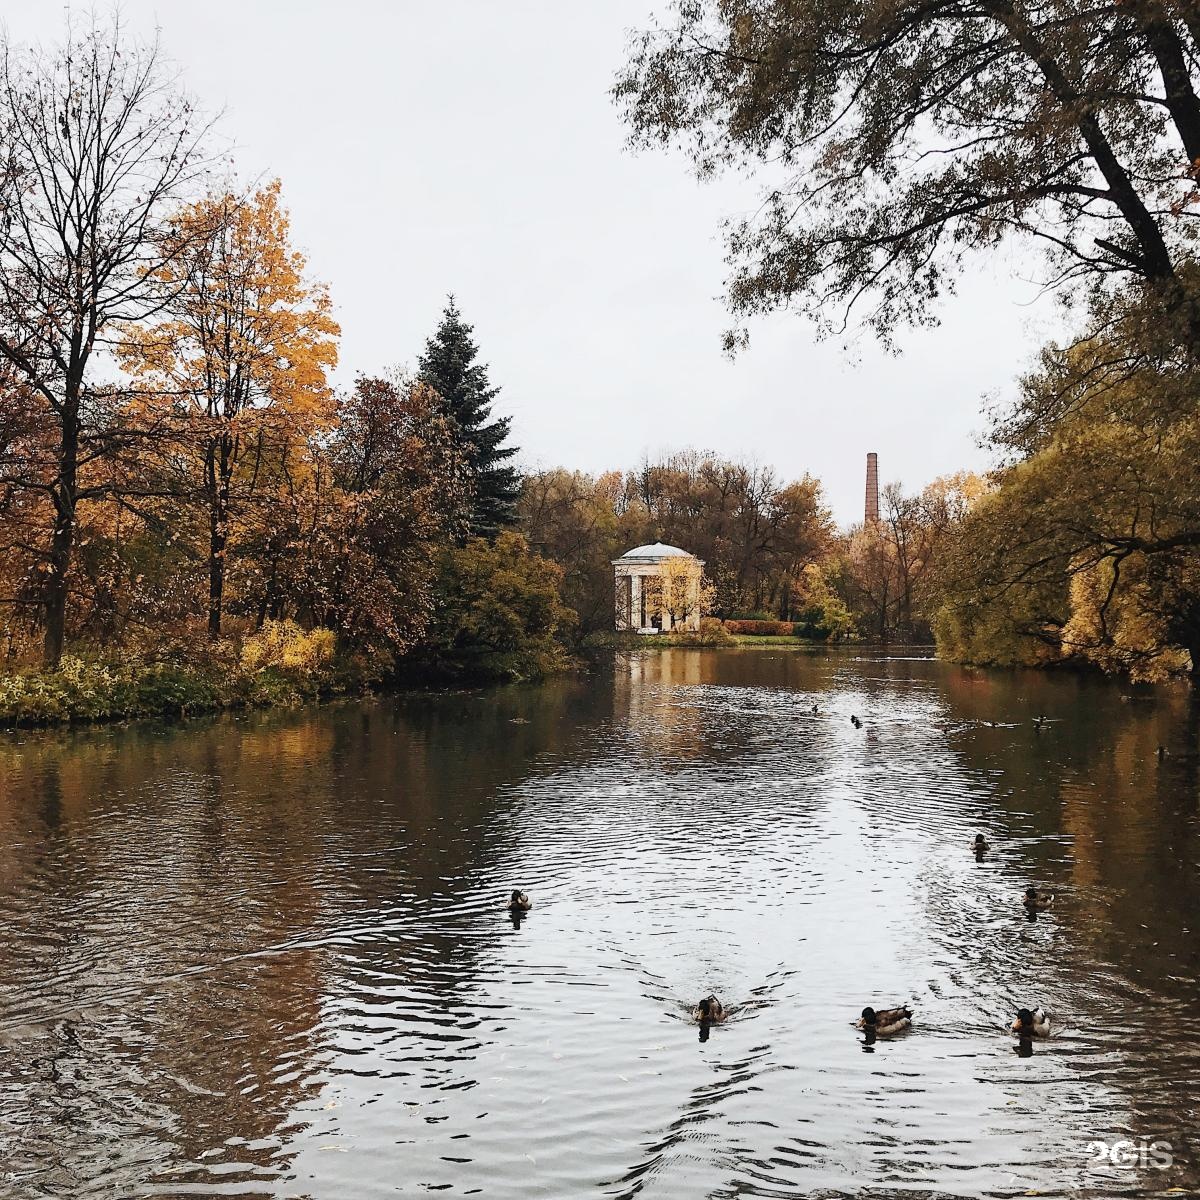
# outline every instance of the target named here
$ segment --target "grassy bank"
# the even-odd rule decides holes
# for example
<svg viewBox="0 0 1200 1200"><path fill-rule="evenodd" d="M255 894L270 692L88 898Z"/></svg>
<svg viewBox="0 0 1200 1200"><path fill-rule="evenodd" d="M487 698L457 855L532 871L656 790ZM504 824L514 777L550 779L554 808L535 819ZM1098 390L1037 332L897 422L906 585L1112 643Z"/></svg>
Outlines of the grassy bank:
<svg viewBox="0 0 1200 1200"><path fill-rule="evenodd" d="M732 635L735 645L746 647L814 647L840 643L832 643L826 639L819 639L807 638L791 635Z"/></svg>
<svg viewBox="0 0 1200 1200"><path fill-rule="evenodd" d="M647 634L606 632L589 635L584 642L585 650L595 652L618 650L664 650L678 648L697 648L776 647L811 648L845 644L824 639L807 638L793 635L765 635L733 634L718 628L696 633Z"/></svg>

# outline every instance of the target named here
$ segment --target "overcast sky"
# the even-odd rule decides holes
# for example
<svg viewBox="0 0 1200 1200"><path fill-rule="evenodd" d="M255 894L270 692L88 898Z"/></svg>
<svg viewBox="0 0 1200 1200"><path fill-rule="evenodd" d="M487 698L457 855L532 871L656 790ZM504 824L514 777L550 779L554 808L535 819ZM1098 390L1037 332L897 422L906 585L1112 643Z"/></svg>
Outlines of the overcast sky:
<svg viewBox="0 0 1200 1200"><path fill-rule="evenodd" d="M689 446L757 459L790 478L808 471L821 479L839 522L861 519L865 453L878 451L881 477L918 488L936 476L987 462L977 445L983 400L1007 397L1052 325L1054 312L1011 254L974 271L944 308L941 328L903 334L898 358L884 353L866 336L822 342L800 317L783 314L750 325L751 347L731 363L722 354L724 264L719 222L753 207L756 187L735 179L700 186L678 154L630 152L609 91L629 34L666 6L647 0L125 0L120 9L128 29L150 37L156 27L194 95L221 117L241 179L280 177L297 244L307 253L313 274L329 283L343 329L339 381L394 364L413 365L451 290L475 332L527 468L558 465L591 471L635 466L641 456ZM53 0L0 0L12 41L56 39L65 9Z"/></svg>

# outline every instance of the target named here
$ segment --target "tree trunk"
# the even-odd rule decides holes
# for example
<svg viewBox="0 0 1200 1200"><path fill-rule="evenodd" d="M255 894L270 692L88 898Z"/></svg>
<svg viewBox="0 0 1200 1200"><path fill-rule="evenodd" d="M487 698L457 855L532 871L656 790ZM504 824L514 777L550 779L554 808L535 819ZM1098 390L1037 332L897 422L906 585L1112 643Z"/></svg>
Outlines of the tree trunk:
<svg viewBox="0 0 1200 1200"><path fill-rule="evenodd" d="M222 434L210 442L206 459L206 482L209 496L210 538L209 561L208 635L211 641L221 636L225 571L225 559L228 537L230 483L232 456L229 435Z"/></svg>
<svg viewBox="0 0 1200 1200"><path fill-rule="evenodd" d="M48 560L49 568L44 589L45 625L44 666L56 670L61 660L65 642L66 610L68 595L68 576L73 548L76 524L78 453L78 395L68 398L64 406L57 480L52 493L55 515Z"/></svg>
<svg viewBox="0 0 1200 1200"><path fill-rule="evenodd" d="M49 568L44 591L45 617L44 663L47 668L56 669L60 663L64 648L67 593L67 579L73 542L74 522L73 513L57 505L49 559Z"/></svg>
<svg viewBox="0 0 1200 1200"><path fill-rule="evenodd" d="M210 641L220 638L223 606L224 568L224 556L225 540L221 516L218 506L213 506L210 512L209 594L207 628Z"/></svg>

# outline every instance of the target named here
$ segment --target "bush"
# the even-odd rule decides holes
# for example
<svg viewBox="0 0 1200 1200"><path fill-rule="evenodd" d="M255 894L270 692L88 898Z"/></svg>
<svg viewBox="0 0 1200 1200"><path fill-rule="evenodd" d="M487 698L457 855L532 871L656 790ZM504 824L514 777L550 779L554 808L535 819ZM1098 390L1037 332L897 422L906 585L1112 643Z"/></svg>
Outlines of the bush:
<svg viewBox="0 0 1200 1200"><path fill-rule="evenodd" d="M698 632L685 629L675 630L668 635L671 644L687 646L716 647L736 645L736 641L719 619L705 618L700 621L700 628Z"/></svg>
<svg viewBox="0 0 1200 1200"><path fill-rule="evenodd" d="M793 623L775 620L759 620L728 620L724 622L724 627L730 634L756 636L791 636L794 631Z"/></svg>
<svg viewBox="0 0 1200 1200"><path fill-rule="evenodd" d="M335 634L323 628L307 632L291 621L269 623L245 640L239 652L234 643L197 641L177 657L162 646L144 655L129 654L111 659L65 655L57 671L35 670L0 676L0 725L29 725L156 716L179 716L233 707L293 704L316 695L359 690L375 678L362 662L336 656Z"/></svg>
<svg viewBox="0 0 1200 1200"><path fill-rule="evenodd" d="M575 626L577 617L560 600L561 568L531 551L524 537L514 532L503 532L492 543L478 537L444 554L435 590L435 612L423 644L401 666L408 673L437 679L510 680L536 679L563 669L571 664L562 642Z"/></svg>
<svg viewBox="0 0 1200 1200"><path fill-rule="evenodd" d="M248 671L260 671L266 668L276 668L287 674L309 680L324 674L332 663L336 647L336 638L331 630L319 628L306 632L293 621L266 621L259 631L246 638L241 650L241 666Z"/></svg>

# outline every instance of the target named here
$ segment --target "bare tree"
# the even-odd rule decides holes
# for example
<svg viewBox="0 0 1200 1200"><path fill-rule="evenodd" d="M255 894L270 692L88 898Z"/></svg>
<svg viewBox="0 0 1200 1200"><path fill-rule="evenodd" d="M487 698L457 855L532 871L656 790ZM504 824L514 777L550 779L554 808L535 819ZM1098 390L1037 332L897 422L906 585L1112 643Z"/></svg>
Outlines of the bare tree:
<svg viewBox="0 0 1200 1200"><path fill-rule="evenodd" d="M146 44L126 39L115 16L109 24L68 25L62 44L52 48L0 46L0 354L38 406L49 452L32 470L27 459L6 482L48 495L53 523L41 555L46 664L57 665L63 650L70 572L80 503L96 494L87 484L88 467L106 454L112 427L112 406L94 380L98 358L121 326L144 319L165 301L159 277L167 254L178 252L178 244L160 236L166 217L207 168L201 144L207 131L155 43Z"/></svg>

